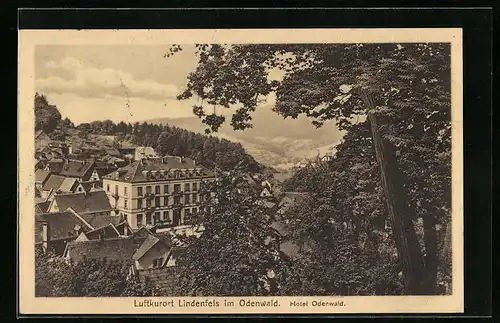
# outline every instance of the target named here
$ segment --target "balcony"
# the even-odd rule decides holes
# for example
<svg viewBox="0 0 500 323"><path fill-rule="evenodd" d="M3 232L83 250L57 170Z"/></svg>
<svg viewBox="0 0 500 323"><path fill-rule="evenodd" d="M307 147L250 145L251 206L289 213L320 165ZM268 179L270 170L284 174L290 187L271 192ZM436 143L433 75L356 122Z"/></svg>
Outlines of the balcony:
<svg viewBox="0 0 500 323"><path fill-rule="evenodd" d="M147 193L143 196L147 199L152 199L156 196L152 193Z"/></svg>

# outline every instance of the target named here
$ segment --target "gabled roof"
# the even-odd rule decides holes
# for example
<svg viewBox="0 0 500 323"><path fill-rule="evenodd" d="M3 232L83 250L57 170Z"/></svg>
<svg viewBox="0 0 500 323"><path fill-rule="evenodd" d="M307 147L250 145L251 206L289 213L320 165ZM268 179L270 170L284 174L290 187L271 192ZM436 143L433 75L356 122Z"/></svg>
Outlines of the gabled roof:
<svg viewBox="0 0 500 323"><path fill-rule="evenodd" d="M39 130L35 132L35 139L37 139L41 136L43 135L44 136L48 137L48 136L43 130Z"/></svg>
<svg viewBox="0 0 500 323"><path fill-rule="evenodd" d="M60 210L65 210L70 207L80 214L90 213L95 212L112 210L110 203L106 194L104 191L91 191L89 192L80 192L65 194L58 194L54 196L54 200L57 204Z"/></svg>
<svg viewBox="0 0 500 323"><path fill-rule="evenodd" d="M62 192L72 192L76 186L78 182L76 178L65 178L63 182L61 184L59 188Z"/></svg>
<svg viewBox="0 0 500 323"><path fill-rule="evenodd" d="M35 182L37 183L41 183L43 184L48 178L50 174L51 173L43 169L37 169L35 173Z"/></svg>
<svg viewBox="0 0 500 323"><path fill-rule="evenodd" d="M154 247L159 244L166 248L166 249L170 249L173 245L169 235L163 234L157 234L155 235L149 234L140 246L138 250L134 253L133 257L133 260L137 260L141 259L144 255Z"/></svg>
<svg viewBox="0 0 500 323"><path fill-rule="evenodd" d="M119 232L118 232L111 222L110 224L95 229L88 232L86 232L86 237L90 240L100 239L105 239L116 238L120 236Z"/></svg>
<svg viewBox="0 0 500 323"><path fill-rule="evenodd" d="M121 261L130 264L132 263L132 256L139 247L141 242L131 236L129 237L122 237L103 240L94 240L74 242L69 242L66 246L64 256L69 257L77 263L85 258L90 259L103 259L105 258L109 260Z"/></svg>
<svg viewBox="0 0 500 323"><path fill-rule="evenodd" d="M60 173L60 172L62 169L64 164L64 160L60 159L53 159L49 161L48 162L47 164L50 168L51 173Z"/></svg>
<svg viewBox="0 0 500 323"><path fill-rule="evenodd" d="M152 248L161 240L152 235L148 235L137 251L134 253L132 258L135 260L139 260L141 258Z"/></svg>
<svg viewBox="0 0 500 323"><path fill-rule="evenodd" d="M105 215L88 214L84 214L80 216L89 223L92 227L97 228L103 227L108 225L112 223L112 224L116 226L124 221L124 217L121 215L116 216L107 214Z"/></svg>
<svg viewBox="0 0 500 323"><path fill-rule="evenodd" d="M177 178L210 178L215 177L215 174L211 171L200 165L197 165L192 159L173 156L165 156L165 157L154 159L136 161L105 176L102 178L128 182L137 182L156 181Z"/></svg>
<svg viewBox="0 0 500 323"><path fill-rule="evenodd" d="M57 190L58 190L66 178L66 177L58 175L51 174L49 178L46 181L42 188L44 191Z"/></svg>
<svg viewBox="0 0 500 323"><path fill-rule="evenodd" d="M47 213L48 209L50 205L51 201L43 201L45 202L36 203L35 206L35 214L40 214Z"/></svg>
<svg viewBox="0 0 500 323"><path fill-rule="evenodd" d="M94 165L94 161L92 160L66 160L61 170L60 174L69 177L84 177L91 169Z"/></svg>
<svg viewBox="0 0 500 323"><path fill-rule="evenodd" d="M35 215L35 243L42 243L42 237L43 223L48 223L48 230L50 234L50 240L59 240L63 239L76 238L78 232L74 230L78 225L84 232L92 230L92 228L75 214L70 211L63 211L65 212L47 213Z"/></svg>

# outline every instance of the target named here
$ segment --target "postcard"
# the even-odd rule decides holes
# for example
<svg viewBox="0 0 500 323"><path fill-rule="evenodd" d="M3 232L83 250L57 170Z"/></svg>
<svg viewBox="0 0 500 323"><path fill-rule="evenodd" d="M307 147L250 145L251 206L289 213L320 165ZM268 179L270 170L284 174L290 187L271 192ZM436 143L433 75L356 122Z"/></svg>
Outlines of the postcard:
<svg viewBox="0 0 500 323"><path fill-rule="evenodd" d="M236 314L459 313L464 311L462 105L462 29L441 28L433 29L233 29L173 30L19 30L18 218L19 302L20 314Z"/></svg>

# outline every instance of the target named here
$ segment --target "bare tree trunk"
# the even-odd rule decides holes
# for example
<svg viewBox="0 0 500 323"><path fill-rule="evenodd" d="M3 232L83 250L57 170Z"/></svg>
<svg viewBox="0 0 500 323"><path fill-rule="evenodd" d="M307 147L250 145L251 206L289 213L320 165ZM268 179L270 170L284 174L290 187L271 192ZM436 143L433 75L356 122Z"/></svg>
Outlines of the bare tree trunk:
<svg viewBox="0 0 500 323"><path fill-rule="evenodd" d="M377 161L380 168L382 189L383 188L389 216L392 226L393 235L402 267L402 272L405 284L405 293L413 295L421 295L425 292L422 287L425 275L425 270L422 264L422 256L412 220L416 215L409 205L408 194L406 188L403 184L403 175L399 169L397 161L394 147L380 136L377 117L373 112L376 106L372 95L362 90L361 95L368 112L368 119L370 123L374 148Z"/></svg>
<svg viewBox="0 0 500 323"><path fill-rule="evenodd" d="M425 287L426 293L433 295L437 293L437 281L438 261L438 257L437 255L438 251L437 242L436 223L436 219L432 215L428 215L423 218L425 253L425 260L426 276Z"/></svg>

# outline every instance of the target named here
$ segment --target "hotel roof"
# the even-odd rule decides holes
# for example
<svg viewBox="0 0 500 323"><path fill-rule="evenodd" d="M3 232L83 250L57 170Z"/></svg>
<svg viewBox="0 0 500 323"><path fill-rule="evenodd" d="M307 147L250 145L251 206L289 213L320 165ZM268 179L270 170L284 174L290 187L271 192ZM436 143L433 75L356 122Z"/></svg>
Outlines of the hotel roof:
<svg viewBox="0 0 500 323"><path fill-rule="evenodd" d="M121 168L114 172L103 177L104 179L108 179L127 182L138 182L159 181L173 179L196 178L210 178L215 177L215 174L211 171L200 165L196 165L195 161L189 158L174 156L165 156L165 157L153 159L143 159L140 161L136 161L126 166Z"/></svg>

